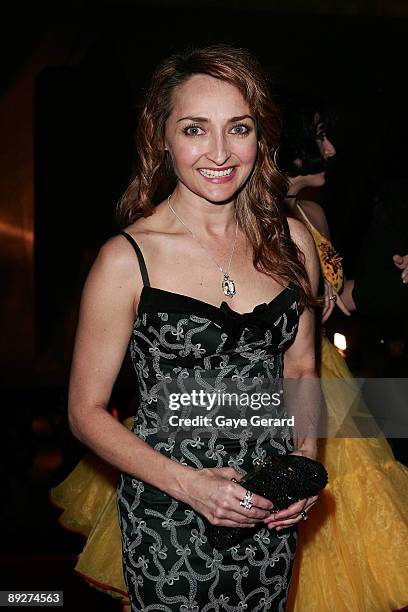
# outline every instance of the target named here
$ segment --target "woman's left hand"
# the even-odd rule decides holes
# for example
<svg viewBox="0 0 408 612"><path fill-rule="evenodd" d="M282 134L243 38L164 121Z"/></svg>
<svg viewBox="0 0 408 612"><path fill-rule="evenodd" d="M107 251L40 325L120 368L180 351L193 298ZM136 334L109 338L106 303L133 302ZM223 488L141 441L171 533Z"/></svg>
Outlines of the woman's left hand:
<svg viewBox="0 0 408 612"><path fill-rule="evenodd" d="M303 520L307 520L307 512L314 506L318 499L318 495L300 500L290 505L289 507L275 513L271 509L271 515L262 520L268 528L276 528L278 531L291 526ZM315 445L311 446L303 450L299 449L290 454L304 456L315 460L317 451Z"/></svg>
<svg viewBox="0 0 408 612"><path fill-rule="evenodd" d="M324 299L325 300L322 315L322 323L325 323L331 315L336 304L345 315L350 316L351 312L348 310L340 296L331 284L326 280L324 280L324 286L325 290Z"/></svg>
<svg viewBox="0 0 408 612"><path fill-rule="evenodd" d="M274 528L278 531L290 527L294 525L302 520L306 520L308 511L315 505L318 499L318 495L298 501L287 508L275 513L272 512L270 516L262 520L269 529Z"/></svg>

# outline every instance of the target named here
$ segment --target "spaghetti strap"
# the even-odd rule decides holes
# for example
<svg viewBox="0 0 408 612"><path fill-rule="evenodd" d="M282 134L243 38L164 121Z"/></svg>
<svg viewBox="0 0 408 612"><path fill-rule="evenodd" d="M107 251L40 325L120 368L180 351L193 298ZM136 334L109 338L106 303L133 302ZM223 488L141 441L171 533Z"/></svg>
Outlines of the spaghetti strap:
<svg viewBox="0 0 408 612"><path fill-rule="evenodd" d="M302 208L298 202L296 205L299 211L306 222L307 224L315 229L313 225Z"/></svg>
<svg viewBox="0 0 408 612"><path fill-rule="evenodd" d="M146 265L142 252L140 248L134 239L131 235L124 231L120 231L120 234L124 236L129 242L135 250L139 263L142 278L144 286L150 287L150 283Z"/></svg>

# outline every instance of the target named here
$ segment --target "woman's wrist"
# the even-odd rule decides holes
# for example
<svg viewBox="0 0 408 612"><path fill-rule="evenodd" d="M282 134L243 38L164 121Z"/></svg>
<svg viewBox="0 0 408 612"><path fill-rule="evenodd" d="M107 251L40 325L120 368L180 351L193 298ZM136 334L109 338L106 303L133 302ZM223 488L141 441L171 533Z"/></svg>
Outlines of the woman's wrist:
<svg viewBox="0 0 408 612"><path fill-rule="evenodd" d="M300 455L305 456L311 459L316 459L317 457L317 443L314 441L307 441L309 442L302 444L298 449L297 447L293 453L293 454L297 454Z"/></svg>
<svg viewBox="0 0 408 612"><path fill-rule="evenodd" d="M196 477L197 468L178 463L177 461L167 460L163 470L161 470L160 481L157 486L167 494L179 501L186 502L188 498L190 489L189 483L191 482L191 479Z"/></svg>

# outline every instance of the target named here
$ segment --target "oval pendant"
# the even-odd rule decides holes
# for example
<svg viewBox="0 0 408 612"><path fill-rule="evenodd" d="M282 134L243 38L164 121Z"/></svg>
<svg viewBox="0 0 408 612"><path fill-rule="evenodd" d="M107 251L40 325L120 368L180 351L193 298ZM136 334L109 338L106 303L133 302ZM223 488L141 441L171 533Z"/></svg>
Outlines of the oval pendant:
<svg viewBox="0 0 408 612"><path fill-rule="evenodd" d="M222 289L224 294L228 297L232 297L236 294L236 290L234 281L230 278L228 274L224 274L223 280L222 283Z"/></svg>

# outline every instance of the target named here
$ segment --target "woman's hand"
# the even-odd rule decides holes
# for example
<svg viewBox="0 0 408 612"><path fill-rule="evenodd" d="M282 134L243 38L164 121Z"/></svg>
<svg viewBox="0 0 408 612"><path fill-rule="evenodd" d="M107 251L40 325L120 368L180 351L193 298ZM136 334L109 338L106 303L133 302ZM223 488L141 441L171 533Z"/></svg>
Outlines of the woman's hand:
<svg viewBox="0 0 408 612"><path fill-rule="evenodd" d="M322 313L322 323L326 322L332 313L336 304L345 315L350 316L351 313L346 306L340 296L331 284L326 280L324 280L324 305Z"/></svg>
<svg viewBox="0 0 408 612"><path fill-rule="evenodd" d="M294 525L302 520L306 520L308 511L314 506L318 499L318 496L314 496L299 501L291 505L287 508L276 513L272 513L268 517L264 519L264 523L269 529L274 528L278 531L282 529L287 528Z"/></svg>
<svg viewBox="0 0 408 612"><path fill-rule="evenodd" d="M404 284L408 282L408 255L403 256L399 255L394 255L393 258L394 263L398 269L399 268L402 271L401 276L402 281Z"/></svg>
<svg viewBox="0 0 408 612"><path fill-rule="evenodd" d="M287 508L275 513L272 512L264 521L265 525L269 528L276 528L277 531L294 525L302 520L307 520L307 512L314 506L318 499L318 495L304 499L300 500L291 505ZM290 454L308 457L311 459L316 459L316 446L311 444L309 449L295 451Z"/></svg>
<svg viewBox="0 0 408 612"><path fill-rule="evenodd" d="M206 468L193 471L187 475L184 488L185 494L182 499L199 513L206 517L212 525L232 527L253 527L257 523L269 516L272 505L271 501L259 495L253 494L251 499L252 509L247 509L240 505L240 501L245 497L246 489L237 483L232 482L230 478L241 479L242 475L232 468Z"/></svg>

